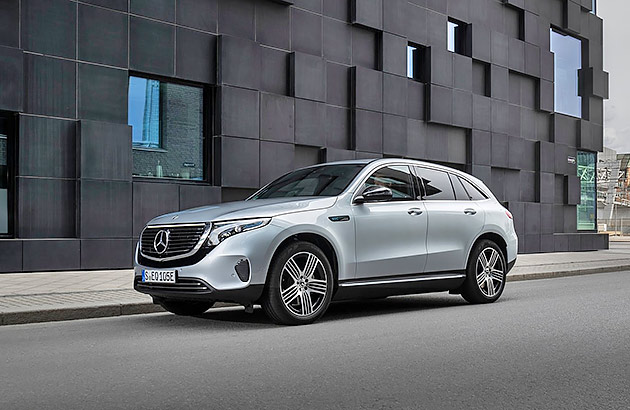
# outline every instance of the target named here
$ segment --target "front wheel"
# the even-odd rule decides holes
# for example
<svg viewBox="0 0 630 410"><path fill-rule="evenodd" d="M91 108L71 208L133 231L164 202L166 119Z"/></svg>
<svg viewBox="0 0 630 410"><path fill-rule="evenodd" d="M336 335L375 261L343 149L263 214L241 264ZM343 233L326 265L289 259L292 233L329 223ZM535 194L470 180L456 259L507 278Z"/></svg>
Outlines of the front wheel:
<svg viewBox="0 0 630 410"><path fill-rule="evenodd" d="M177 315L186 316L194 316L201 315L209 309L214 305L214 301L206 302L194 302L174 300L163 300L158 303L166 310Z"/></svg>
<svg viewBox="0 0 630 410"><path fill-rule="evenodd" d="M467 277L462 287L462 296L470 303L478 304L483 303L491 303L497 300L501 295L505 286L507 271L505 258L500 248L493 241L487 240L481 240L473 249L470 256L467 267Z"/></svg>
<svg viewBox="0 0 630 410"><path fill-rule="evenodd" d="M324 314L331 301L333 288L333 278L331 266L326 256L321 249L312 243L300 241L291 244L285 248L275 257L270 269L264 296L261 304L263 309L274 323L288 325L296 325L312 323Z"/></svg>

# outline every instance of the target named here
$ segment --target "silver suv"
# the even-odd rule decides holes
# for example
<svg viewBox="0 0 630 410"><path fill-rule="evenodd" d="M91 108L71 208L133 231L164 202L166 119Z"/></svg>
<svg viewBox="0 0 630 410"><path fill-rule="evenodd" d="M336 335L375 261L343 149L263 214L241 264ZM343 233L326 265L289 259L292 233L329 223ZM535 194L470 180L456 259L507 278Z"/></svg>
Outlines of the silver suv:
<svg viewBox="0 0 630 410"><path fill-rule="evenodd" d="M246 200L197 208L161 216L151 220L142 232L135 256L135 289L148 294L168 311L181 315L200 315L218 301L240 303L249 310L258 303L273 321L280 324L304 324L313 322L324 314L332 300L385 297L395 295L445 291L461 295L471 303L495 302L503 292L507 274L516 261L517 239L510 212L501 205L483 183L471 175L439 165L404 159L378 159L329 163L296 170L268 184Z"/></svg>

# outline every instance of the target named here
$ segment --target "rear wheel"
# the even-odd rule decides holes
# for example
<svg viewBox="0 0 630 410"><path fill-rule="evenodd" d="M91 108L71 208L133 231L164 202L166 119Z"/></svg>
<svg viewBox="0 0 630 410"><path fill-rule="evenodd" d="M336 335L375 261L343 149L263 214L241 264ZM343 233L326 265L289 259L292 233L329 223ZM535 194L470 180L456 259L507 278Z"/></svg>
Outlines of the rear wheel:
<svg viewBox="0 0 630 410"><path fill-rule="evenodd" d="M507 270L504 256L497 244L489 240L481 240L473 249L470 256L467 267L467 277L465 282L462 287L462 295L468 302L477 304L482 303L491 303L497 300L501 295L505 286Z"/></svg>
<svg viewBox="0 0 630 410"><path fill-rule="evenodd" d="M266 314L277 324L296 325L312 323L324 314L330 303L332 297L333 283L332 268L327 258L321 249L312 243L300 241L291 244L282 250L275 258L270 268L268 280L263 299L261 304Z"/></svg>
<svg viewBox="0 0 630 410"><path fill-rule="evenodd" d="M201 315L213 306L215 302L214 301L206 302L196 302L173 300L163 300L159 302L162 307L166 310L177 315L186 316L194 316Z"/></svg>

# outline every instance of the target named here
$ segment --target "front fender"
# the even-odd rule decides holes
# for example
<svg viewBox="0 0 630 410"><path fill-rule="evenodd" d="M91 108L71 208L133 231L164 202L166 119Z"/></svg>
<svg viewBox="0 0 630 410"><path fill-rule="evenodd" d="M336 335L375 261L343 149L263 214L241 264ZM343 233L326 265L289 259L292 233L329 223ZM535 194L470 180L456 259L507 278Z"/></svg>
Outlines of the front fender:
<svg viewBox="0 0 630 410"><path fill-rule="evenodd" d="M312 234L320 236L330 243L336 256L338 265L338 279L343 280L352 278L354 275L354 225L352 221L337 222L333 222L328 219L329 212L326 210L316 210L303 213L284 215L273 219L271 224L280 229L280 233L273 239L268 249L267 272L273 257L283 242L292 237L299 234Z"/></svg>

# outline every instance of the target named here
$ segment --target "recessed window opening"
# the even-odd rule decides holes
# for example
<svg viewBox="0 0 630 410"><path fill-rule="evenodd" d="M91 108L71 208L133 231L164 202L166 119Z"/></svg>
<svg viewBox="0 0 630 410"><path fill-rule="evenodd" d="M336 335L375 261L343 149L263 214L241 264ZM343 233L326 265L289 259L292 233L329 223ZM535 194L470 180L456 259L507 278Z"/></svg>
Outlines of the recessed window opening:
<svg viewBox="0 0 630 410"><path fill-rule="evenodd" d="M426 63L425 65L426 57L426 47L417 44L409 43L407 47L407 76L408 78L423 82L426 82L426 76L425 71Z"/></svg>
<svg viewBox="0 0 630 410"><path fill-rule="evenodd" d="M133 175L144 177L204 180L204 91L202 87L167 82L154 79L130 76L129 81L128 108L128 124L132 126L133 166Z"/></svg>
<svg viewBox="0 0 630 410"><path fill-rule="evenodd" d="M579 71L582 67L582 45L581 40L553 29L550 29L550 40L551 50L554 54L554 96L555 112L581 118L582 114L582 98L579 93L579 86L578 75Z"/></svg>
<svg viewBox="0 0 630 410"><path fill-rule="evenodd" d="M449 18L447 24L447 50L458 54L467 55L467 50L466 43L467 45L468 24L451 18Z"/></svg>

